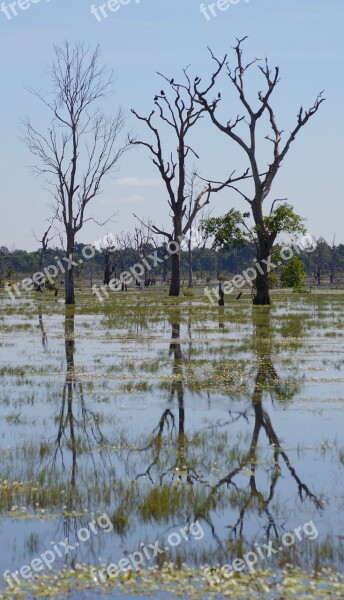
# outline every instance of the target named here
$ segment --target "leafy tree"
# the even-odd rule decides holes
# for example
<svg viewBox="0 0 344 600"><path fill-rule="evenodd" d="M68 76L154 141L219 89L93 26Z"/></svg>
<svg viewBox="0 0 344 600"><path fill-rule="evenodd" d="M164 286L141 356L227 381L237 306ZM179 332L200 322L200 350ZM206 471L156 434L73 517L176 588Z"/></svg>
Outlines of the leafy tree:
<svg viewBox="0 0 344 600"><path fill-rule="evenodd" d="M222 217L213 217L203 221L202 226L206 234L213 237L213 242L212 247L222 252L231 249L232 245L239 247L247 246L255 255L259 254L259 233L261 226L257 225L249 227L246 221L250 216L250 213L242 213L232 209ZM273 246L278 235L283 232L291 233L301 232L305 232L302 218L294 212L293 206L285 202L276 207L274 202L271 209L270 214L263 219L263 226L265 230L270 232L271 249L270 256L273 251ZM273 282L268 271L268 284ZM266 264L262 263L260 269ZM257 280L259 271L257 268Z"/></svg>
<svg viewBox="0 0 344 600"><path fill-rule="evenodd" d="M231 209L222 217L211 217L202 221L202 229L206 235L214 237L212 245L212 249L223 251L231 249L233 243L238 246L244 245L251 233L245 224L244 218L250 214L248 213L241 214L238 210Z"/></svg>
<svg viewBox="0 0 344 600"><path fill-rule="evenodd" d="M305 277L304 264L298 257L294 255L288 262L281 267L281 282L284 287L288 288L292 288L296 291L300 291L302 287Z"/></svg>
<svg viewBox="0 0 344 600"><path fill-rule="evenodd" d="M313 269L313 274L314 280L320 287L321 283L322 276L330 272L332 256L331 255L331 249L330 247L324 238L320 237L316 242L316 247L314 251L310 256L311 265Z"/></svg>

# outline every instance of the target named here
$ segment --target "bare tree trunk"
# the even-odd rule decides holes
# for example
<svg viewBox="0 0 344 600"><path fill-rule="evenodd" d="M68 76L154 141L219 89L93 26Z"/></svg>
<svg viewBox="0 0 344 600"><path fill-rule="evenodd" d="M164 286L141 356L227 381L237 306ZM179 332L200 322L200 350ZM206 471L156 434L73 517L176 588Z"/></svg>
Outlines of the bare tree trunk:
<svg viewBox="0 0 344 600"><path fill-rule="evenodd" d="M266 273L262 274L257 272L256 285L256 291L255 295L253 299L253 305L270 305L271 301L270 296L268 277Z"/></svg>
<svg viewBox="0 0 344 600"><path fill-rule="evenodd" d="M321 284L321 269L319 265L317 267L317 272L316 277L317 285L320 286Z"/></svg>
<svg viewBox="0 0 344 600"><path fill-rule="evenodd" d="M180 252L172 255L171 258L171 280L169 292L169 296L179 296L180 292Z"/></svg>
<svg viewBox="0 0 344 600"><path fill-rule="evenodd" d="M174 240L172 240L172 246L174 253L171 256L171 280L169 292L169 296L179 296L180 292L181 273L180 256L180 241L182 238L182 216L183 215L179 214L174 217ZM176 248L173 248L174 244ZM181 205L181 210L183 207Z"/></svg>
<svg viewBox="0 0 344 600"><path fill-rule="evenodd" d="M193 285L193 260L192 249L192 245L191 234L188 241L188 286L190 289Z"/></svg>
<svg viewBox="0 0 344 600"><path fill-rule="evenodd" d="M105 251L104 256L104 274L103 281L104 285L109 285L112 273L110 262L111 259L110 254Z"/></svg>
<svg viewBox="0 0 344 600"><path fill-rule="evenodd" d="M223 281L224 280L219 280L219 284L218 293L219 297L218 304L220 306L224 306L224 293L222 285Z"/></svg>
<svg viewBox="0 0 344 600"><path fill-rule="evenodd" d="M253 305L270 305L271 302L268 275L268 268L266 263L269 262L269 258L271 254L272 248L272 244L269 244L264 237L259 236L258 239L259 244L258 257L258 263L256 268L257 276L255 281L256 289L255 295L253 299Z"/></svg>
<svg viewBox="0 0 344 600"><path fill-rule="evenodd" d="M216 277L218 281L220 277L221 267L221 253L219 252L217 252L216 257Z"/></svg>
<svg viewBox="0 0 344 600"><path fill-rule="evenodd" d="M104 277L103 281L104 285L109 285L110 281L110 269L108 264L107 264L104 270Z"/></svg>
<svg viewBox="0 0 344 600"><path fill-rule="evenodd" d="M74 277L74 269L73 265L69 265L71 266L65 271L65 305L75 305ZM74 236L69 234L67 242L67 257L73 258L74 246Z"/></svg>

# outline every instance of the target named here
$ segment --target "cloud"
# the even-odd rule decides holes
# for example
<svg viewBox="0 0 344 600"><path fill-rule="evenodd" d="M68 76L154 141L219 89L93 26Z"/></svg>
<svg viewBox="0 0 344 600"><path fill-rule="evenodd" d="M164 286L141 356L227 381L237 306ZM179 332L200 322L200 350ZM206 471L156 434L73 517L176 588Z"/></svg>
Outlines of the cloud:
<svg viewBox="0 0 344 600"><path fill-rule="evenodd" d="M126 177L117 179L116 182L117 185L123 186L142 187L157 186L163 184L159 178L149 177L145 177L141 178L133 176L134 177Z"/></svg>
<svg viewBox="0 0 344 600"><path fill-rule="evenodd" d="M147 200L147 198L146 197L142 195L136 194L137 195L132 195L124 197L123 197L118 201L121 203L137 203L146 202Z"/></svg>

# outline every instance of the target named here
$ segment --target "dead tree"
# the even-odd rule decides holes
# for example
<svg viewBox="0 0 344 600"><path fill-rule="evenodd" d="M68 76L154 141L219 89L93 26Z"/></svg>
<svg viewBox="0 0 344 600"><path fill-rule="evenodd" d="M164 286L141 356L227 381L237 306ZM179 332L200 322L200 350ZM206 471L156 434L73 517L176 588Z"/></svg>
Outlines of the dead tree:
<svg viewBox="0 0 344 600"><path fill-rule="evenodd" d="M181 242L190 229L197 214L209 201L211 193L219 191L229 184L240 180L243 176L234 178L232 174L226 182L216 186L206 185L202 191L196 197L188 219L183 221L186 211L187 186L188 160L190 156L199 159L198 155L189 144L190 131L198 122L207 109L206 106L201 106L197 103L198 93L189 77L187 69L184 69L184 83L178 83L162 74L158 73L169 87L168 96L163 89L154 98L155 108L148 117L140 116L136 111L132 110L137 119L145 123L152 135L154 142L143 141L132 138L129 140L131 144L144 146L149 152L153 163L157 168L166 188L168 203L171 210L172 224L172 233L152 225L152 231L167 238L171 249L171 279L169 296L179 296L180 290L181 268L180 262L181 258L180 247ZM175 137L176 151L165 151L162 126L169 128ZM157 116L159 125L155 124Z"/></svg>
<svg viewBox="0 0 344 600"><path fill-rule="evenodd" d="M54 199L53 208L54 213L53 218L62 224L66 238L66 251L68 266L65 271L65 304L75 304L74 283L74 268L76 264L73 260L76 235L79 233L86 221L85 212L88 205L101 191L100 187L104 177L114 170L127 146L117 147L118 138L123 128L124 122L123 112L120 108L114 118L108 118L99 112L98 101L110 94L113 80L112 72L108 77L104 68L99 66L100 48L98 47L93 51L81 42L73 46L66 41L63 46L54 48L55 60L51 70L52 88L52 99L32 89L27 90L38 98L51 114L51 121L47 134L43 134L33 127L28 117L22 122L23 140L37 160L37 164L33 169L36 174L45 176Z"/></svg>
<svg viewBox="0 0 344 600"><path fill-rule="evenodd" d="M100 247L100 251L103 257L103 267L104 271L103 284L105 285L109 285L111 277L114 273L117 277L116 269L117 263L116 258L116 254L117 250L115 241L113 237L109 235L104 238L104 244Z"/></svg>
<svg viewBox="0 0 344 600"><path fill-rule="evenodd" d="M151 278L148 278L147 271L151 271L150 266L148 260L147 262L148 255L152 250L152 249L157 247L156 241L153 236L151 232L151 227L149 223L147 227L141 222L140 225L135 227L133 238L133 248L135 259L138 263L143 265L144 272L143 273L143 283L148 286ZM136 284L140 285L139 280Z"/></svg>
<svg viewBox="0 0 344 600"><path fill-rule="evenodd" d="M125 266L126 258L130 249L132 248L132 236L130 233L122 231L120 234L116 235L116 244L118 249L119 255L119 268L123 271L125 270Z"/></svg>
<svg viewBox="0 0 344 600"><path fill-rule="evenodd" d="M190 289L193 285L193 265L196 260L199 259L205 249L208 238L207 233L202 229L201 225L209 216L209 212L201 211L203 212L196 216L190 229L187 235L187 245L188 279L188 286ZM187 200L185 219L188 221L192 213L195 200L195 196L197 196L196 182L197 172L194 172L191 177L189 185L189 192Z"/></svg>
<svg viewBox="0 0 344 600"><path fill-rule="evenodd" d="M206 110L216 128L227 136L243 150L248 161L249 169L253 184L253 191L250 195L233 185L228 186L235 190L249 204L255 223L257 235L258 248L256 257L262 268L257 271L256 286L256 294L254 298L254 303L259 305L270 304L270 300L268 276L268 265L276 235L275 231L269 229L269 218L264 216L263 207L263 202L269 195L272 185L281 165L297 135L319 108L324 99L321 92L317 97L312 107L306 110L301 106L297 114L296 125L283 141L283 130L278 127L271 102L271 98L279 81L279 67L271 70L266 59L264 65L260 65L260 60L255 58L247 64L243 62L242 51L242 44L246 37L237 41L235 48L235 60L234 69L227 61L227 54L220 61L210 50L211 56L215 63L215 68L209 84L202 88L202 80L198 77L194 80L193 93L201 108ZM237 94L243 109L243 114L238 116L233 120L223 121L217 111L222 99L221 93L217 93L215 99L209 100L209 94L217 84L219 75L224 69ZM264 137L272 144L272 156L265 173L258 161L258 149L259 145L258 130L261 126L261 121L266 117L269 124L270 133ZM246 76L250 68L257 65L265 84L265 91L258 91L258 107L254 108L253 104L248 97L246 81ZM247 139L237 129L237 125L246 126L248 135Z"/></svg>
<svg viewBox="0 0 344 600"><path fill-rule="evenodd" d="M118 263L121 274L125 271L125 263L127 255L132 246L132 236L128 233L122 232L116 236L116 242L118 250ZM127 283L122 280L122 288L121 286L122 291L127 291Z"/></svg>
<svg viewBox="0 0 344 600"><path fill-rule="evenodd" d="M45 256L47 251L48 245L52 238L48 237L51 228L51 224L44 234L41 240L36 239L41 245L39 257L39 265L38 270L40 273L43 271L44 263ZM42 286L37 284L35 284L35 290L41 292L42 292Z"/></svg>

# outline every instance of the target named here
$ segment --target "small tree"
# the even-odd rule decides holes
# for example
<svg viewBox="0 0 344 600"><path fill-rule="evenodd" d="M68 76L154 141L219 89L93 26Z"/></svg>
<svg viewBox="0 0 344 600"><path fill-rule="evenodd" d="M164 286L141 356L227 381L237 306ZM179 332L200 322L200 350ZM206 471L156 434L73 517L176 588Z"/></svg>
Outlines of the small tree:
<svg viewBox="0 0 344 600"><path fill-rule="evenodd" d="M205 249L208 237L202 227L204 220L209 217L209 211L203 210L200 214L195 217L192 226L189 230L186 237L187 245L188 284L189 289L193 286L193 265L201 256ZM192 214L194 203L199 191L196 184L197 172L195 171L190 178L188 195L186 205L185 219L188 223Z"/></svg>
<svg viewBox="0 0 344 600"><path fill-rule="evenodd" d="M140 225L136 226L134 232L132 240L133 244L133 250L136 261L140 264L144 263L143 264L144 271L143 276L143 282L145 285L148 283L147 270L147 261L148 255L152 250L153 248L157 248L157 243L155 238L151 232L151 226L149 222L147 226L140 222Z"/></svg>
<svg viewBox="0 0 344 600"><path fill-rule="evenodd" d="M316 247L310 258L312 259L310 261L313 268L313 273L314 281L320 286L321 284L322 276L329 273L331 269L331 263L332 259L330 247L324 238L320 237L316 242Z"/></svg>
<svg viewBox="0 0 344 600"><path fill-rule="evenodd" d="M117 277L116 270L117 263L116 258L116 246L114 238L110 235L107 235L104 239L104 244L100 247L100 251L102 255L103 259L103 285L109 285L111 277L114 272Z"/></svg>
<svg viewBox="0 0 344 600"><path fill-rule="evenodd" d="M287 288L292 288L296 291L301 291L305 276L304 263L296 256L292 256L288 262L281 267L281 277L280 277L282 285Z"/></svg>
<svg viewBox="0 0 344 600"><path fill-rule="evenodd" d="M100 187L104 177L114 170L127 146L117 148L116 145L124 124L123 111L119 109L114 118L107 118L99 112L98 101L110 94L113 81L112 73L107 77L104 68L99 66L100 50L99 46L93 51L82 43L72 46L67 42L61 47L55 46L55 61L51 69L52 89L52 100L33 89L28 90L39 99L51 114L51 123L45 135L35 129L27 117L23 122L23 138L30 151L38 161L38 165L34 167L34 173L47 176L47 184L54 198L53 208L54 212L53 218L62 224L66 237L66 253L68 261L68 267L65 272L65 304L75 304L74 285L74 263L73 259L76 237L86 221L85 212L88 205L101 191Z"/></svg>

